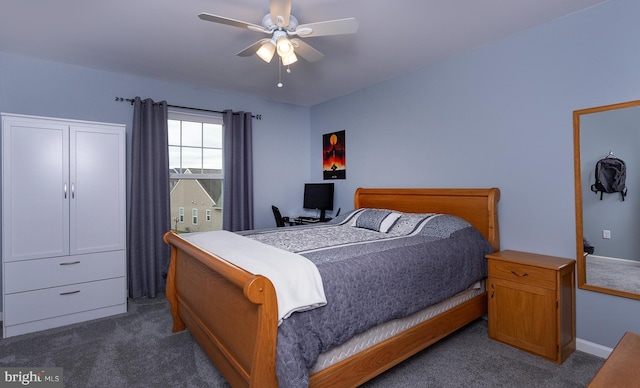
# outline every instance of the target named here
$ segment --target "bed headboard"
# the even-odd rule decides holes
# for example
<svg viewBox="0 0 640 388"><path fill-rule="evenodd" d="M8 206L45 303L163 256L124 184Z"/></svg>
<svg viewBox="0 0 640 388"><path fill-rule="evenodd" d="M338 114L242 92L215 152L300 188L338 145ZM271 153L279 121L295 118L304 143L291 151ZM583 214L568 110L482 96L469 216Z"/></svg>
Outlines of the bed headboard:
<svg viewBox="0 0 640 388"><path fill-rule="evenodd" d="M419 188L358 188L355 193L354 200L355 208L379 208L396 210L404 212L421 213L442 213L451 214L465 219L483 234L491 244L496 252L500 249L500 244L497 203L501 194L498 188L472 188L468 189L446 188L425 189Z"/></svg>

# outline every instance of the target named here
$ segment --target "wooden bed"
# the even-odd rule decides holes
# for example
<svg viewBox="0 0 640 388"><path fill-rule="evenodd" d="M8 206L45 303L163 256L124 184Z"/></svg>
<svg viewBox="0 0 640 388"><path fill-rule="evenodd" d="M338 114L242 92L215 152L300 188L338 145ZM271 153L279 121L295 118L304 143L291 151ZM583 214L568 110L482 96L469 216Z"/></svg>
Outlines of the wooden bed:
<svg viewBox="0 0 640 388"><path fill-rule="evenodd" d="M218 257L199 249L171 231L164 235L165 242L171 245L171 262L167 279L167 297L171 304L175 332L188 328L221 373L233 387L277 387L276 369L277 303L274 287L266 277L252 274ZM310 387L357 386L383 372L486 313L487 309L487 292L393 337L310 376ZM383 208L416 213L447 213L466 219L486 237L495 250L499 250L499 234L497 204L500 194L499 189L371 189L359 188L355 194L355 208Z"/></svg>

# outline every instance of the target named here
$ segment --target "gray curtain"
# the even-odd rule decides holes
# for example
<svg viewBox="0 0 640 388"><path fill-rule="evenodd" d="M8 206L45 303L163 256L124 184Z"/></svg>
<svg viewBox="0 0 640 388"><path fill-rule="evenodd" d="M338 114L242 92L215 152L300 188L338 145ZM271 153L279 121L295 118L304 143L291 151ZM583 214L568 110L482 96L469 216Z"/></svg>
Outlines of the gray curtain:
<svg viewBox="0 0 640 388"><path fill-rule="evenodd" d="M234 112L226 109L223 113L224 137L224 174L223 207L223 229L230 231L237 231L253 229L254 225L253 208L253 179L252 144L252 114L248 112Z"/></svg>
<svg viewBox="0 0 640 388"><path fill-rule="evenodd" d="M165 275L170 261L170 247L163 242L163 236L170 228L169 160L168 151L168 115L166 102L155 103L150 99L142 100L137 96L134 101L134 114L132 131L130 220L128 234L128 281L129 297L134 298L145 296L154 297L159 293L165 291Z"/></svg>

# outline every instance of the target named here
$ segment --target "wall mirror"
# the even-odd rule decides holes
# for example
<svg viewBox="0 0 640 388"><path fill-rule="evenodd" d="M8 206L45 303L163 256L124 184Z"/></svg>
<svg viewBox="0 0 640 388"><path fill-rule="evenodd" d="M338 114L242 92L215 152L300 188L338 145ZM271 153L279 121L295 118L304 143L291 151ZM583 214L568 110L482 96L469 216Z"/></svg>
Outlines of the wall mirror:
<svg viewBox="0 0 640 388"><path fill-rule="evenodd" d="M573 111L574 129L574 154L578 288L631 298L640 299L640 100ZM623 198L620 193L607 193L602 195L591 190L591 185L595 183L595 168L598 160L609 157L615 157L625 162L627 195Z"/></svg>

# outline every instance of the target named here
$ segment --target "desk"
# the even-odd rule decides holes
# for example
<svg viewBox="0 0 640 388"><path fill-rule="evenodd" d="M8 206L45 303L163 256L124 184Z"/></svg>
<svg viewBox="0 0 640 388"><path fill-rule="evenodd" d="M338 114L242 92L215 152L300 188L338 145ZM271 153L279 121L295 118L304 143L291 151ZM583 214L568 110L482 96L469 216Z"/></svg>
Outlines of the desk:
<svg viewBox="0 0 640 388"><path fill-rule="evenodd" d="M640 335L630 332L626 332L588 386L589 388L610 387L637 387L640 383Z"/></svg>
<svg viewBox="0 0 640 388"><path fill-rule="evenodd" d="M332 219L330 218L326 218L323 222L322 220L321 222L319 218L303 217L299 217L284 217L284 222L289 225L291 226L300 225L311 225L329 221Z"/></svg>
<svg viewBox="0 0 640 388"><path fill-rule="evenodd" d="M301 224L296 217L288 217L286 216L282 218L285 225L286 226L292 226L301 225Z"/></svg>

